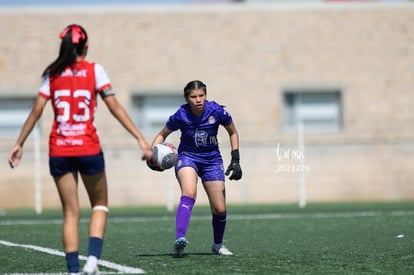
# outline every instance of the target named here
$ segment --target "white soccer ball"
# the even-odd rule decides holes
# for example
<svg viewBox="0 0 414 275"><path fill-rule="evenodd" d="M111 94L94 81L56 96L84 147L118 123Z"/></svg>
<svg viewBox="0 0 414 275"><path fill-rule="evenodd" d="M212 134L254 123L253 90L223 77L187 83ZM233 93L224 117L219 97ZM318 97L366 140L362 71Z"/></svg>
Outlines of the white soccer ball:
<svg viewBox="0 0 414 275"><path fill-rule="evenodd" d="M170 143L164 142L166 143L160 143L153 147L153 156L152 158L161 169L164 170L172 168L175 164L176 163L178 154L176 148Z"/></svg>

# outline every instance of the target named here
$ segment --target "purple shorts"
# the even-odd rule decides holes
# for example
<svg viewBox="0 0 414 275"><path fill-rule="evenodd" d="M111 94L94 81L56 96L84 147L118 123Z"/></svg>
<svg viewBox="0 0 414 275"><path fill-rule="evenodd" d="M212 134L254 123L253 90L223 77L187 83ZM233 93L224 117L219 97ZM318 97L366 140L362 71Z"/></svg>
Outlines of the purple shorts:
<svg viewBox="0 0 414 275"><path fill-rule="evenodd" d="M78 171L82 174L91 175L95 175L101 173L105 171L105 164L104 157L102 151L98 154L89 156L69 157L49 157L49 161L50 173L53 176L61 176L69 173Z"/></svg>
<svg viewBox="0 0 414 275"><path fill-rule="evenodd" d="M179 154L175 167L175 172L177 176L179 170L184 167L192 167L196 172L203 182L210 181L225 181L223 161L221 156L219 153L214 156L200 156L200 154L194 153L183 152Z"/></svg>

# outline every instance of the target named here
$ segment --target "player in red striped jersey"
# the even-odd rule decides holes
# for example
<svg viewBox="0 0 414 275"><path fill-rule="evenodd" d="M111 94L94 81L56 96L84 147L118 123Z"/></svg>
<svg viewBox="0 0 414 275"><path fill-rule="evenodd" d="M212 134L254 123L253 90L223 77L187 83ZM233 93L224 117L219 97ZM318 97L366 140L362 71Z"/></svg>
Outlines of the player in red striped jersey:
<svg viewBox="0 0 414 275"><path fill-rule="evenodd" d="M78 174L80 174L88 194L92 209L89 227L88 260L83 270L87 274L93 274L98 272L97 263L102 251L108 208L108 198L107 183L104 158L96 128L93 120L96 108L97 94L99 94L112 114L137 141L142 151L142 160L150 160L152 156L152 150L123 107L117 100L112 91L110 80L102 66L85 60L88 48L88 39L86 31L79 25L74 24L66 27L60 35L61 41L59 56L43 72L43 80L34 105L16 141L15 145L10 152L8 160L11 167L15 168L19 165L23 152L23 146L26 139L41 116L46 103L50 100L54 111L54 119L49 138L49 160L50 172L56 184L61 201L64 219L62 231L63 244L69 273L79 274L80 270L79 263L79 236L78 227L80 215L80 208L77 190Z"/></svg>

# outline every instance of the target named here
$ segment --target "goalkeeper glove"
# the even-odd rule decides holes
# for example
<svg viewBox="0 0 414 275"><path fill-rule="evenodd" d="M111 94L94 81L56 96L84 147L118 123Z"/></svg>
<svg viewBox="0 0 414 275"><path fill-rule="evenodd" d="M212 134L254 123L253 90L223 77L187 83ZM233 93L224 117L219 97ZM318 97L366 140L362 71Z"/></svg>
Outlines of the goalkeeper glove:
<svg viewBox="0 0 414 275"><path fill-rule="evenodd" d="M238 149L231 151L231 155L232 157L231 162L227 169L225 173L226 176L230 175L229 179L232 180L240 180L242 176L242 172L241 167L239 163L240 156L239 151ZM230 173L230 172L232 172L231 176Z"/></svg>

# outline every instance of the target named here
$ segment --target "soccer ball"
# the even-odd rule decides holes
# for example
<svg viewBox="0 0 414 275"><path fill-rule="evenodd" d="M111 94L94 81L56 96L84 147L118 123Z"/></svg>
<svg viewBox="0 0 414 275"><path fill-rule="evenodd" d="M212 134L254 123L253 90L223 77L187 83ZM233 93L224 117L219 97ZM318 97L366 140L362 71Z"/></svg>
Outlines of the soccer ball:
<svg viewBox="0 0 414 275"><path fill-rule="evenodd" d="M164 142L166 143L160 143L153 147L153 156L152 158L154 162L158 165L161 170L164 170L172 168L175 164L176 163L178 154L176 148L170 143Z"/></svg>

